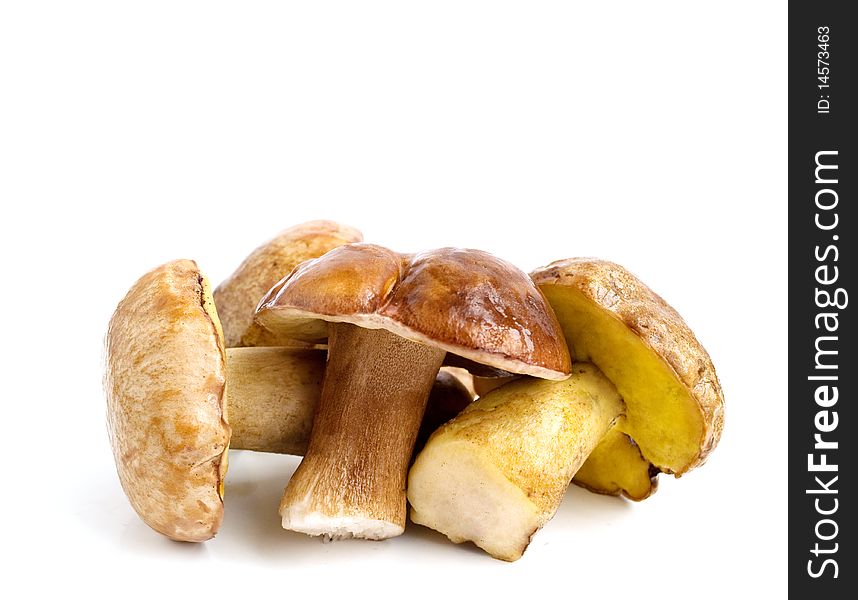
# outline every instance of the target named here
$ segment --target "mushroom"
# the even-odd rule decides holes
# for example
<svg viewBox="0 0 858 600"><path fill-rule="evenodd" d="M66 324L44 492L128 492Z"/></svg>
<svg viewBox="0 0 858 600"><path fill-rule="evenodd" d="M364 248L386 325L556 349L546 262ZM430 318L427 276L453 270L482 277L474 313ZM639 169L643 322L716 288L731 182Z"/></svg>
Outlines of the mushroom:
<svg viewBox="0 0 858 600"><path fill-rule="evenodd" d="M193 261L177 260L155 269L138 280L119 304L109 324L106 340L106 384L108 428L120 481L135 511L153 529L177 541L202 541L215 536L223 517L223 481L227 469L227 447L301 455L306 449L316 405L320 396L325 362L324 351L282 347L225 348L218 318L207 281ZM450 419L472 400L472 396L444 379L433 390L430 400L443 420Z"/></svg>
<svg viewBox="0 0 858 600"><path fill-rule="evenodd" d="M724 419L724 401L722 389L710 357L678 312L628 270L613 262L590 258L570 258L552 263L533 272L531 276L556 311L568 343L578 359L594 363L615 385L629 407L629 419L621 420L576 475L576 483L603 493L621 494L636 500L646 498L656 487L655 473L662 472L679 476L702 464L719 441ZM657 418L639 419L637 407L647 407Z"/></svg>
<svg viewBox="0 0 858 600"><path fill-rule="evenodd" d="M575 472L624 411L623 402L613 385L593 365L575 362L571 378L561 382L522 378L497 388L476 401L432 435L411 469L408 482L408 499L412 506L411 520L441 532L456 544L470 540L496 558L511 561L518 559L527 547L533 534L553 516Z"/></svg>
<svg viewBox="0 0 858 600"><path fill-rule="evenodd" d="M231 434L227 414L239 430L247 411L268 411L259 404L270 400L271 408L280 407L282 398L247 389L245 375L249 364L266 364L266 368L254 368L255 385L279 390L288 398L317 391L324 366L317 352L278 348L268 349L235 349L227 356L209 285L192 260L177 260L152 270L134 284L112 315L106 339L106 367L105 382L108 427L120 482L134 509L149 526L174 540L201 541L211 538L218 531L223 515L223 481L227 466L226 456ZM306 352L305 363L278 360L277 356ZM291 373L280 372L279 365L302 367Z"/></svg>
<svg viewBox="0 0 858 600"><path fill-rule="evenodd" d="M723 395L710 358L677 312L621 266L601 261L570 258L537 271L532 276L556 312L572 353L584 362L574 363L571 379L558 383L522 378L488 392L432 435L410 471L408 489L412 520L442 532L454 542L472 541L495 557L512 562L522 555L534 533L553 516L572 477L598 491L645 497L652 491L655 468L678 476L701 464L717 443L723 424Z"/></svg>
<svg viewBox="0 0 858 600"><path fill-rule="evenodd" d="M213 295L223 328L226 347L295 345L294 341L273 338L252 327L254 313L260 298L275 284L302 262L322 255L334 248L344 244L362 241L363 237L359 230L331 221L317 220L300 224L284 230L248 255L236 270L216 288Z"/></svg>
<svg viewBox="0 0 858 600"><path fill-rule="evenodd" d="M306 456L286 487L280 508L283 528L330 538L382 539L402 534L406 519L405 480L410 457L432 383L447 352L506 371L561 381L569 375L569 355L555 316L530 279L515 267L482 251L447 248L406 256L376 245L353 244L336 248L320 258L302 264L267 293L257 309L256 322L276 335L317 343L328 339L329 350L326 374Z"/></svg>

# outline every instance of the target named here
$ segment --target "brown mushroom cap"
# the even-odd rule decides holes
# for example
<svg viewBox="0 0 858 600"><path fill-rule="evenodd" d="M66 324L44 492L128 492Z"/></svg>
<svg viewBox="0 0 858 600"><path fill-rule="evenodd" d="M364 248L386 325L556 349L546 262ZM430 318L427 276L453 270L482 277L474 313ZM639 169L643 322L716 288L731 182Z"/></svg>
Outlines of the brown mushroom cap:
<svg viewBox="0 0 858 600"><path fill-rule="evenodd" d="M332 221L318 220L300 224L287 229L253 251L230 276L220 284L214 292L214 297L223 327L226 347L272 345L290 345L284 340L266 335L252 327L254 312L260 299L270 288L302 262L321 256L333 248L350 243L362 241L363 237L358 230Z"/></svg>
<svg viewBox="0 0 858 600"><path fill-rule="evenodd" d="M201 541L211 538L218 531L223 515L222 487L230 429L224 414L225 358L221 332L208 283L192 260L177 260L156 268L138 280L119 304L110 322L106 339L106 384L108 429L121 484L135 510L150 527L176 541Z"/></svg>
<svg viewBox="0 0 858 600"><path fill-rule="evenodd" d="M256 321L269 331L310 342L322 342L327 336L326 321L349 323L371 329L385 329L408 340L442 349L470 360L510 372L557 380L565 379L570 374L570 356L558 322L550 306L528 276L510 264L480 250L446 248L414 254L400 254L372 244L352 244L334 249L322 257L303 263L268 292L257 309Z"/></svg>

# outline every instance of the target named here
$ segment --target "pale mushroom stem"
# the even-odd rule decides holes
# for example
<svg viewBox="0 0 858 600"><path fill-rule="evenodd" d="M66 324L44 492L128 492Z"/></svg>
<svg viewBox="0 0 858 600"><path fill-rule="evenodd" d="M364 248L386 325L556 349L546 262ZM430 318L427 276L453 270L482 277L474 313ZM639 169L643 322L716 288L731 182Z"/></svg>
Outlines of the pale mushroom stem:
<svg viewBox="0 0 858 600"><path fill-rule="evenodd" d="M227 348L226 353L226 391L225 414L232 430L230 448L299 455L305 452L324 375L326 357L324 351L281 347L249 347L245 348Z"/></svg>
<svg viewBox="0 0 858 600"><path fill-rule="evenodd" d="M436 432L416 459L409 476L408 498L412 506L411 521L439 531L456 543L471 541L498 559L512 561L519 559L535 533L554 515L572 478L590 454L626 410L623 402L613 385L591 364L577 363L570 378L561 382L527 379L509 383L486 394Z"/></svg>
<svg viewBox="0 0 858 600"><path fill-rule="evenodd" d="M404 530L406 515L405 486L410 457L429 395L445 354L443 350L412 342L382 329L367 329L344 323L330 323L329 328L329 357L321 397L314 421L307 454L287 486L280 506L283 528L310 534L336 538L383 539L400 535Z"/></svg>

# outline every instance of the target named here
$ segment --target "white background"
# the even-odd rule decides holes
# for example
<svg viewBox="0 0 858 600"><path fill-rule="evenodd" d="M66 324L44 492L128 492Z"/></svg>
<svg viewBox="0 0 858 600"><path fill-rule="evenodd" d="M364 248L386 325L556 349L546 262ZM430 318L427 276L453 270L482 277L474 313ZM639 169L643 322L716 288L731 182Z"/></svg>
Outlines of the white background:
<svg viewBox="0 0 858 600"><path fill-rule="evenodd" d="M447 594L477 597L531 594L648 598L782 597L786 587L786 2L407 3L37 2L3 3L0 9L0 203L2 207L3 437L2 531L5 589L110 592L131 597L279 597ZM112 308L139 275L170 258L195 258L216 284L253 248L285 226L316 218L331 218L363 229L366 239L406 252L448 245L484 248L528 270L558 258L591 254L625 264L680 311L712 355L725 390L728 416L721 444L704 467L678 480L663 478L658 494L639 505L571 489L556 517L536 537L522 560L508 565L417 526L390 541L326 544L280 530L276 504L297 458L232 454L223 527L215 540L199 545L171 543L148 530L132 512L117 481L106 434L101 376L101 343Z"/></svg>

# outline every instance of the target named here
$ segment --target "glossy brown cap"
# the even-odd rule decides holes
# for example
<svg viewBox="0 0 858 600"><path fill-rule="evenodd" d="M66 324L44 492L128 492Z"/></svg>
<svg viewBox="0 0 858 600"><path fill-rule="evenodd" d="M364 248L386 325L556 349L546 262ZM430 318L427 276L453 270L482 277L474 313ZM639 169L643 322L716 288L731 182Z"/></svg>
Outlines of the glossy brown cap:
<svg viewBox="0 0 858 600"><path fill-rule="evenodd" d="M321 256L332 249L345 244L363 241L361 232L351 227L327 220L317 220L300 224L284 230L248 255L234 273L220 284L214 292L214 298L223 328L226 347L274 345L288 345L288 340L279 339L252 327L254 312L261 297L275 284L302 262Z"/></svg>
<svg viewBox="0 0 858 600"><path fill-rule="evenodd" d="M334 249L322 257L302 264L267 293L257 309L256 322L269 331L314 343L322 342L327 336L326 322L345 322L372 329L385 329L409 340L437 347L472 361L516 373L557 380L565 379L570 374L570 357L562 332L552 309L527 275L512 265L483 251L451 248L405 255L371 244L352 244Z"/></svg>
<svg viewBox="0 0 858 600"><path fill-rule="evenodd" d="M149 526L172 539L184 541L203 541L215 535L221 523L223 512L222 488L230 430L224 414L225 360L221 332L208 284L193 261L178 260L156 268L137 281L119 304L110 322L106 339L106 365L105 384L108 428L120 482L134 509Z"/></svg>

